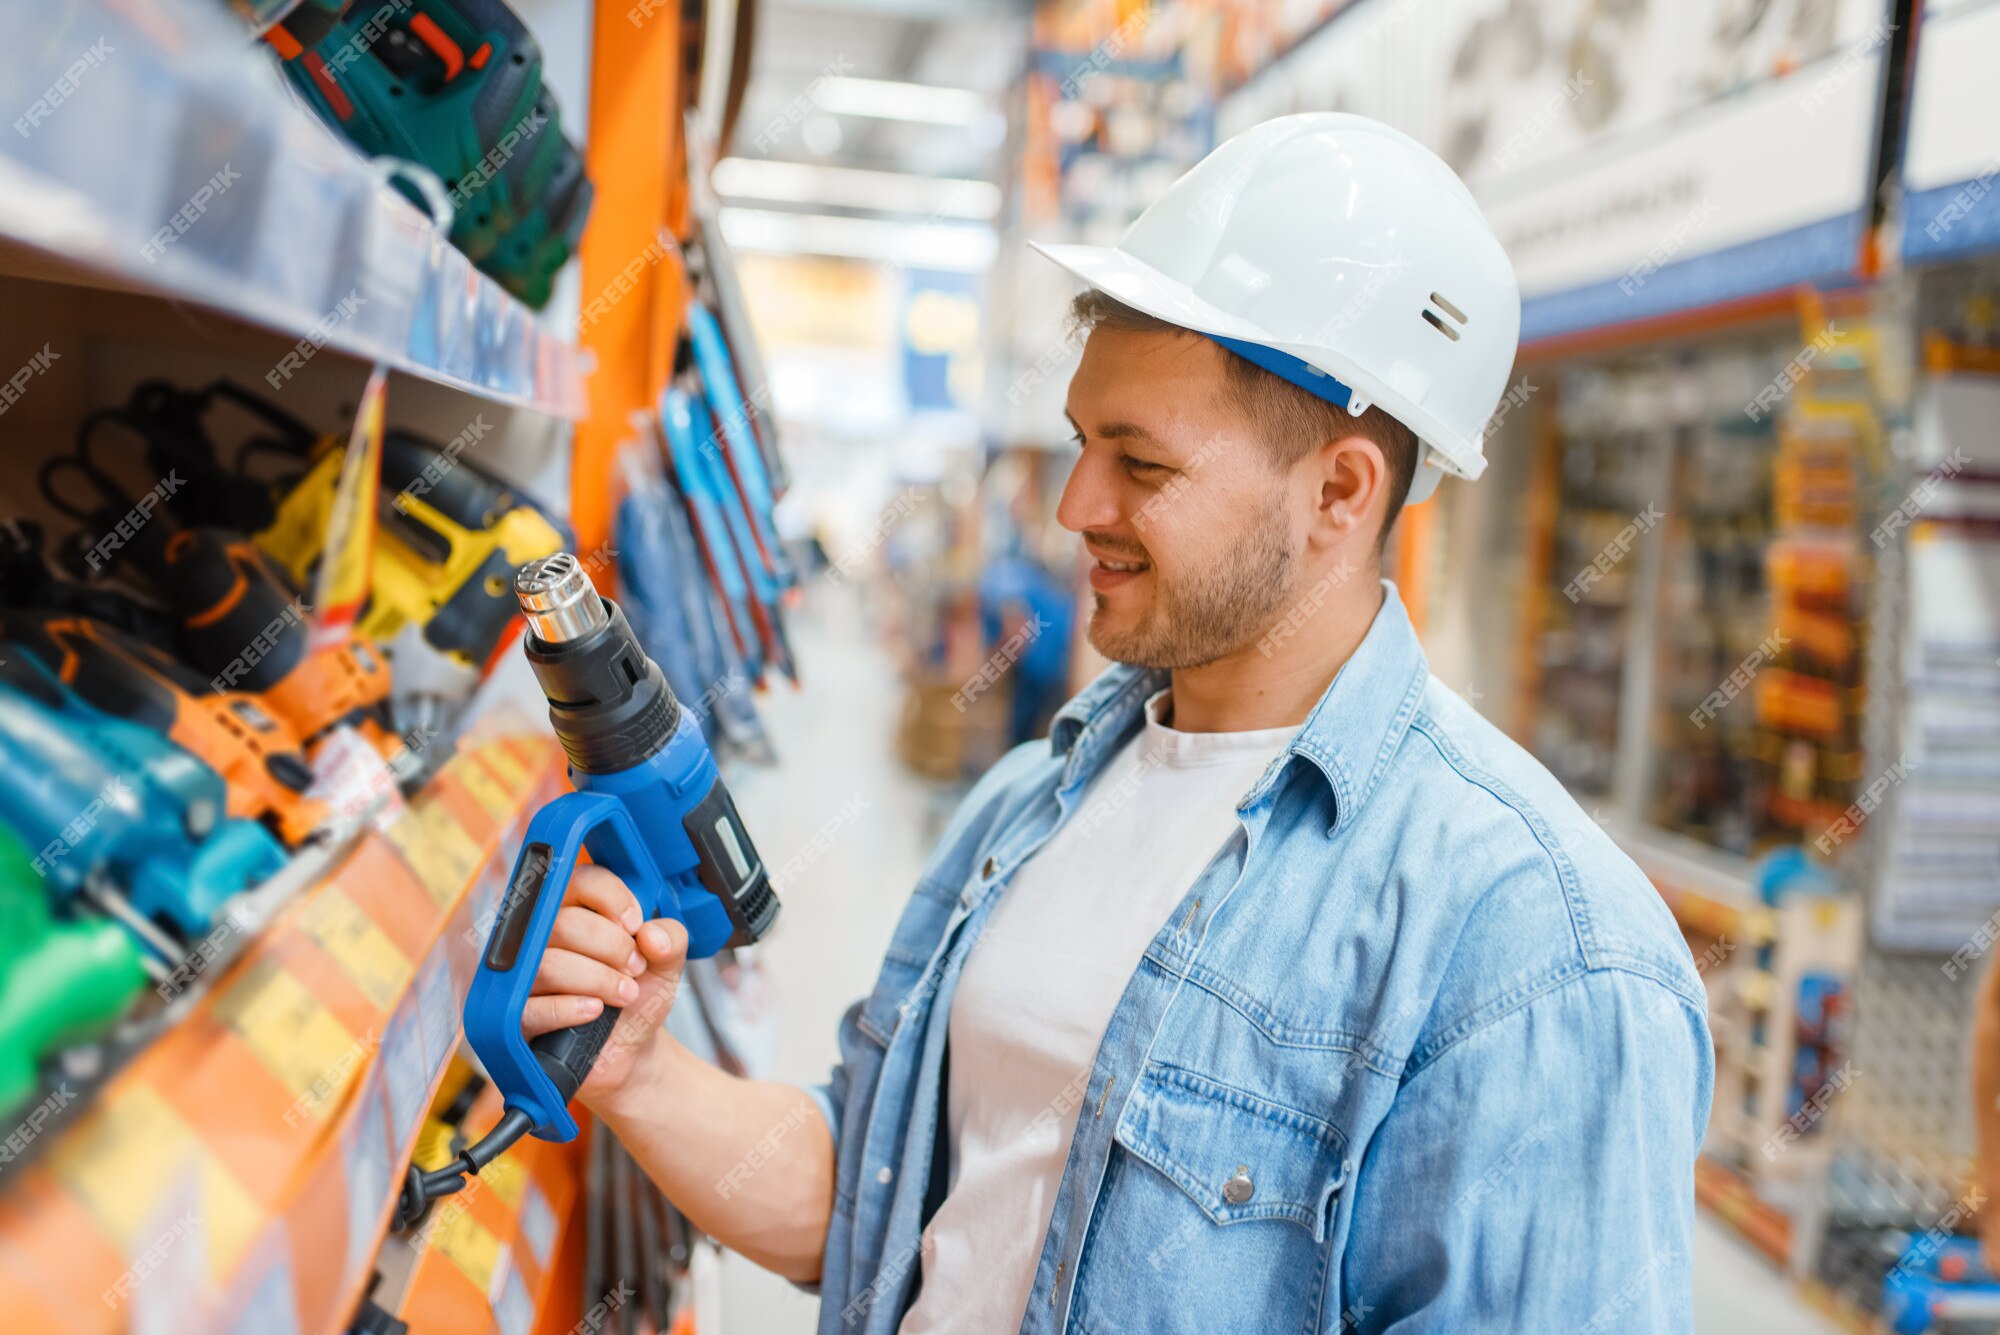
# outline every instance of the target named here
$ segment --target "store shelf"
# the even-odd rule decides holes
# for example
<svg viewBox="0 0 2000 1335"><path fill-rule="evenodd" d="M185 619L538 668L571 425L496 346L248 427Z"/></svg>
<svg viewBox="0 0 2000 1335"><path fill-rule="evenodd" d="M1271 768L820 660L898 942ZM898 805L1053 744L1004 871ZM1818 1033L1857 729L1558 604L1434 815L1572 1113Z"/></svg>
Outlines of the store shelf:
<svg viewBox="0 0 2000 1335"><path fill-rule="evenodd" d="M301 107L225 5L189 0L123 7L107 0L65 0L56 6L9 6L0 16L0 105L22 113L0 141L0 272L74 285L135 291L193 303L297 339L300 365L323 346L502 403L570 419L583 416L585 356L545 328L527 308L478 271L365 161Z"/></svg>
<svg viewBox="0 0 2000 1335"><path fill-rule="evenodd" d="M1698 1203L1750 1245L1782 1268L1790 1264L1793 1236L1792 1220L1786 1213L1759 1197L1746 1179L1728 1167L1705 1156L1696 1161L1696 1198Z"/></svg>
<svg viewBox="0 0 2000 1335"><path fill-rule="evenodd" d="M1773 913L1753 893L1749 863L1712 850L1690 839L1654 829L1642 830L1620 823L1609 830L1617 844L1640 866L1684 927L1714 936L1727 936L1740 945L1769 941L1776 927Z"/></svg>
<svg viewBox="0 0 2000 1335"><path fill-rule="evenodd" d="M413 1265L394 1311L414 1329L430 1335L481 1335L496 1329L504 1335L525 1335L540 1312L576 1298L576 1275L563 1285L565 1237L577 1223L583 1187L585 1139L564 1144L527 1139L488 1166L465 1192L440 1202L418 1232ZM491 1129L504 1111L498 1091L489 1085L467 1116L462 1129L473 1139Z"/></svg>
<svg viewBox="0 0 2000 1335"><path fill-rule="evenodd" d="M476 962L480 920L497 899L528 814L552 793L561 773L554 743L500 717L477 729L384 833L366 832L325 881L292 901L184 1016L104 1085L83 1115L0 1195L0 1307L13 1327L107 1332L164 1320L163 1327L254 1332L339 1330L363 1290L432 1092L460 1038L460 1006Z"/></svg>

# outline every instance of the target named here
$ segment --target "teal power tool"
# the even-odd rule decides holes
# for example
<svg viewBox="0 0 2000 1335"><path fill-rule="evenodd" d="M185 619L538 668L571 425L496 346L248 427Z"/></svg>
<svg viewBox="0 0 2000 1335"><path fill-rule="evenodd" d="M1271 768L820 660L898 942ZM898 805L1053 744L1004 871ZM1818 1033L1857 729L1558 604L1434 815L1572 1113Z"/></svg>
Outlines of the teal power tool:
<svg viewBox="0 0 2000 1335"><path fill-rule="evenodd" d="M0 769L9 779L0 789L0 823L9 827L32 849L32 865L60 904L89 901L126 927L139 942L171 966L185 954L175 942L197 939L211 930L225 901L283 867L286 855L274 839L253 821L226 818L226 786L214 770L147 727L105 714L84 702L30 654L10 652L0 664Z"/></svg>
<svg viewBox="0 0 2000 1335"><path fill-rule="evenodd" d="M690 959L760 940L771 928L780 906L692 713L682 709L659 669L642 651L621 610L598 595L574 555L561 553L525 566L515 584L528 627L524 650L549 703L551 723L569 758L574 791L550 802L532 819L465 1003L465 1035L503 1096L506 1110L494 1129L450 1164L427 1173L411 1167L398 1216L405 1226L422 1216L430 1200L453 1191L526 1133L557 1143L574 1139L579 1128L567 1109L620 1018L620 1009L609 1006L588 1024L526 1040L522 1014L580 851L621 876L648 919L671 916L688 929Z"/></svg>
<svg viewBox="0 0 2000 1335"><path fill-rule="evenodd" d="M540 48L519 18L502 0L408 0L383 24L373 6L359 4L310 43L281 23L265 34L297 88L313 108L368 155L417 162L436 174L452 194L451 240L469 259L532 307L546 304L555 274L575 250L594 195L580 155L561 133L555 100L543 84Z"/></svg>

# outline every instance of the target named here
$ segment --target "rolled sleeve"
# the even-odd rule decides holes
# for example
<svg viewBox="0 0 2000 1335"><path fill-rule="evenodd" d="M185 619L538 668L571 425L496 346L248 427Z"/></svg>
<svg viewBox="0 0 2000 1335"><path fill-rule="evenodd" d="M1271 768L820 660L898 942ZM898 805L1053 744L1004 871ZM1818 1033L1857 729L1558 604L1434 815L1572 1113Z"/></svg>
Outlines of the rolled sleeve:
<svg viewBox="0 0 2000 1335"><path fill-rule="evenodd" d="M1456 1040L1406 1078L1358 1173L1336 1330L1404 1335L1509 1329L1572 1335L1683 1335L1690 1330L1694 1165L1712 1095L1712 1052L1704 1016L1677 992L1651 977L1602 968L1569 980Z"/></svg>

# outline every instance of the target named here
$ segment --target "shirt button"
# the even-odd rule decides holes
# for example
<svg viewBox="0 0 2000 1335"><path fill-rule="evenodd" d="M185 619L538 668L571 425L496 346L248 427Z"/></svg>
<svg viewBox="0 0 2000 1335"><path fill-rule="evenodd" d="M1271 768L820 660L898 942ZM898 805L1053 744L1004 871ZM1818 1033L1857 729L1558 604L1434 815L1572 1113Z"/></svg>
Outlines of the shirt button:
<svg viewBox="0 0 2000 1335"><path fill-rule="evenodd" d="M1222 1192L1225 1200L1232 1205L1241 1205L1250 1200L1254 1193L1254 1185L1247 1172L1247 1166L1239 1165L1235 1173L1223 1185Z"/></svg>
<svg viewBox="0 0 2000 1335"><path fill-rule="evenodd" d="M887 1166L880 1167L876 1175L876 1180L883 1185L887 1185L891 1183L893 1179L893 1172L891 1168Z"/></svg>
<svg viewBox="0 0 2000 1335"><path fill-rule="evenodd" d="M997 858L989 856L983 864L981 872L982 879L990 880L994 878L998 869Z"/></svg>

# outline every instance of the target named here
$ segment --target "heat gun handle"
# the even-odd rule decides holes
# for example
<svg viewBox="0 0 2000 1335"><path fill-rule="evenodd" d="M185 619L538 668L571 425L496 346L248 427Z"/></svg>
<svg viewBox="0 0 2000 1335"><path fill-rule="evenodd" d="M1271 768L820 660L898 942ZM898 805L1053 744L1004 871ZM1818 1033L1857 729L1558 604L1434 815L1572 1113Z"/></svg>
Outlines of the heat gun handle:
<svg viewBox="0 0 2000 1335"><path fill-rule="evenodd" d="M622 878L648 919L682 916L676 889L660 872L625 802L606 794L580 791L563 795L542 808L532 820L469 991L465 1011L465 1035L503 1095L507 1107L532 1117L536 1137L563 1143L576 1137L577 1125L566 1107L605 1045L621 1014L610 1008L585 1025L540 1036L531 1044L522 1033L523 1013L579 855L587 839L594 859Z"/></svg>

